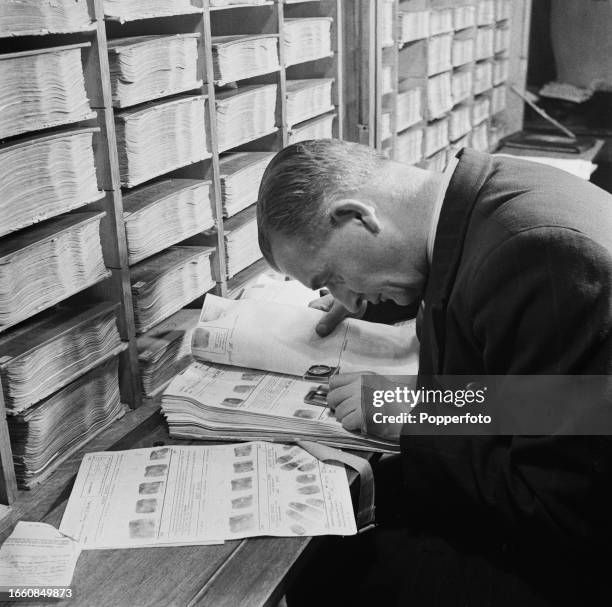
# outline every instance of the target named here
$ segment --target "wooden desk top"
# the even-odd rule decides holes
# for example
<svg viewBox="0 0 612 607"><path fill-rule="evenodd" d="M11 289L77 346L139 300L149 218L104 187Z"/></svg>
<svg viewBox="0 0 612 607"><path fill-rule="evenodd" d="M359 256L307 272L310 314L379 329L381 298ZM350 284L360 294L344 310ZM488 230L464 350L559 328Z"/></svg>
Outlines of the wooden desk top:
<svg viewBox="0 0 612 607"><path fill-rule="evenodd" d="M58 605L102 607L184 607L196 605L214 607L244 607L274 606L285 593L288 578L294 565L315 551L323 538L278 538L266 537L226 542L225 545L88 551L83 551L78 561L72 583L73 598L52 603ZM156 413L137 429L111 446L112 450L150 447L160 440L166 444L195 444L197 441L181 441L170 438L162 414ZM24 520L40 520L59 527L75 476L76 468L59 496L57 495L45 514L36 519L25 516ZM2 530L1 540L7 536L14 525ZM49 603L27 602L26 605L49 605ZM85 451L96 451L95 443ZM15 606L14 602L0 604ZM74 464L80 462L82 452Z"/></svg>

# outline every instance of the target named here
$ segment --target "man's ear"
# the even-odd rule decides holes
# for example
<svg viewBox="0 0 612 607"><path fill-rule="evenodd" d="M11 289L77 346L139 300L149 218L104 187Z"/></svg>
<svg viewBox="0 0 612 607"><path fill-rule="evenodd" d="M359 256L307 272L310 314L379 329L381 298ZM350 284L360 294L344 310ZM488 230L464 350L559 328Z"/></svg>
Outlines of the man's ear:
<svg viewBox="0 0 612 607"><path fill-rule="evenodd" d="M335 225L340 226L349 221L356 220L361 222L371 233L376 234L381 231L381 225L374 206L363 202L357 199L342 198L332 201L329 208L332 220Z"/></svg>

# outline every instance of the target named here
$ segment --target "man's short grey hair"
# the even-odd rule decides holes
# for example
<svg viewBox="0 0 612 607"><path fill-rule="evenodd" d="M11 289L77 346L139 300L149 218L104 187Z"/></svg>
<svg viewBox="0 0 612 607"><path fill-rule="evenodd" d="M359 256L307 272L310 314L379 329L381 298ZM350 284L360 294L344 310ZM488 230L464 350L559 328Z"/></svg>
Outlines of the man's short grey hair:
<svg viewBox="0 0 612 607"><path fill-rule="evenodd" d="M351 195L374 181L377 170L385 158L375 150L366 146L334 139L306 140L289 146L280 151L272 160L264 173L258 193L257 216L260 249L271 266L276 267L272 254L270 240L273 235L298 236L306 242L323 242L332 224L327 203L341 196Z"/></svg>

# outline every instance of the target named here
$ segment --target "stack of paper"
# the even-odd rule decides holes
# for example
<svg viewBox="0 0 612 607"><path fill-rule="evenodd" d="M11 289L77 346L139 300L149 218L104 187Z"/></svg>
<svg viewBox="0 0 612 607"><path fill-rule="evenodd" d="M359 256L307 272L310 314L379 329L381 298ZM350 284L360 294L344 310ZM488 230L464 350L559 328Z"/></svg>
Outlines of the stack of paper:
<svg viewBox="0 0 612 607"><path fill-rule="evenodd" d="M505 52L509 49L510 43L510 30L507 25L503 27L498 27L495 29L494 40L494 49L495 53Z"/></svg>
<svg viewBox="0 0 612 607"><path fill-rule="evenodd" d="M203 82L198 76L197 62L198 58L198 33L188 34L141 36L116 39L108 41L108 47L113 103L115 107L122 108L158 98L199 88Z"/></svg>
<svg viewBox="0 0 612 607"><path fill-rule="evenodd" d="M0 236L23 228L102 198L105 193L98 190L92 140L95 129L90 128L65 132L0 147Z"/></svg>
<svg viewBox="0 0 612 607"><path fill-rule="evenodd" d="M292 129L289 134L289 143L293 144L302 141L313 139L333 138L333 124L336 114L331 113L310 120L300 124Z"/></svg>
<svg viewBox="0 0 612 607"><path fill-rule="evenodd" d="M495 17L497 21L509 19L510 15L510 0L496 0L495 7Z"/></svg>
<svg viewBox="0 0 612 607"><path fill-rule="evenodd" d="M101 280L108 275L103 261L99 230L99 225L104 213L75 213L23 231L0 242L0 332Z"/></svg>
<svg viewBox="0 0 612 607"><path fill-rule="evenodd" d="M489 118L491 113L491 102L489 96L481 96L476 98L475 99L472 108L472 124L476 125Z"/></svg>
<svg viewBox="0 0 612 607"><path fill-rule="evenodd" d="M427 80L427 114L429 119L437 118L448 112L453 107L453 103L451 79L451 74L448 72L432 77Z"/></svg>
<svg viewBox="0 0 612 607"><path fill-rule="evenodd" d="M312 78L314 79L287 80L287 122L289 127L308 119L334 109L332 101L332 90L333 78Z"/></svg>
<svg viewBox="0 0 612 607"><path fill-rule="evenodd" d="M499 146L500 140L508 134L508 129L506 125L503 121L495 121L490 124L489 133L489 150L495 150ZM590 163L594 171L597 166ZM588 180L590 177L590 173L584 178Z"/></svg>
<svg viewBox="0 0 612 607"><path fill-rule="evenodd" d="M0 375L6 407L9 413L17 413L45 398L69 383L104 359L117 352L121 344L116 322L116 310L114 305L106 303L88 307L84 309L72 307L47 313L26 324L11 331L0 337Z"/></svg>
<svg viewBox="0 0 612 607"><path fill-rule="evenodd" d="M269 152L240 152L226 155L219 158L223 211L224 216L228 217L236 214L257 201L258 191L263 174L274 154Z"/></svg>
<svg viewBox="0 0 612 607"><path fill-rule="evenodd" d="M494 55L494 44L495 30L491 27L479 27L476 32L475 45L475 56L476 60L486 59Z"/></svg>
<svg viewBox="0 0 612 607"><path fill-rule="evenodd" d="M477 16L476 21L477 25L487 25L495 21L495 0L478 0L477 7Z"/></svg>
<svg viewBox="0 0 612 607"><path fill-rule="evenodd" d="M453 72L451 81L452 103L456 104L469 98L472 94L473 80L473 74L471 69L462 69Z"/></svg>
<svg viewBox="0 0 612 607"><path fill-rule="evenodd" d="M393 80L393 66L389 65L382 66L381 75L381 83L382 93L386 94L393 91L395 89Z"/></svg>
<svg viewBox="0 0 612 607"><path fill-rule="evenodd" d="M166 179L145 186L131 192L124 196L124 217L128 248L128 263L132 265L170 246L208 229L214 225L210 195L210 182L193 179Z"/></svg>
<svg viewBox="0 0 612 607"><path fill-rule="evenodd" d="M432 156L428 158L423 161L423 167L429 170L439 172L443 172L446 167L448 158L448 154L446 149L443 149L438 152Z"/></svg>
<svg viewBox="0 0 612 607"><path fill-rule="evenodd" d="M381 115L381 139L384 141L392 136L392 130L391 121L392 117L391 112L386 112Z"/></svg>
<svg viewBox="0 0 612 607"><path fill-rule="evenodd" d="M386 47L393 46L395 39L394 24L395 26L394 17L394 0L384 0L380 9L382 24L382 30L381 43L382 47Z"/></svg>
<svg viewBox="0 0 612 607"><path fill-rule="evenodd" d="M452 111L449 117L449 137L451 141L456 141L468 133L472 127L472 123L470 113L470 105L457 105Z"/></svg>
<svg viewBox="0 0 612 607"><path fill-rule="evenodd" d="M472 132L471 147L476 150L485 152L489 150L488 131L488 126L486 122L484 122L474 128Z"/></svg>
<svg viewBox="0 0 612 607"><path fill-rule="evenodd" d="M492 62L486 61L485 62L477 63L474 68L474 94L479 94L493 87L492 78Z"/></svg>
<svg viewBox="0 0 612 607"><path fill-rule="evenodd" d="M453 10L453 26L455 30L459 30L474 26L476 22L476 10L475 6L469 5L455 7Z"/></svg>
<svg viewBox="0 0 612 607"><path fill-rule="evenodd" d="M185 309L178 312L156 326L145 334L137 338L138 358L144 395L150 397L154 396L161 389L176 375L192 362L190 342L191 342L191 334L197 323L200 311L196 309Z"/></svg>
<svg viewBox="0 0 612 607"><path fill-rule="evenodd" d="M115 357L84 375L47 399L17 415L7 417L17 481L20 486L27 487L41 480L43 476L86 442L124 414L120 399L118 379L118 359Z"/></svg>
<svg viewBox="0 0 612 607"><path fill-rule="evenodd" d="M492 80L494 85L497 85L508 80L509 66L509 59L504 56L496 56L493 65Z"/></svg>
<svg viewBox="0 0 612 607"><path fill-rule="evenodd" d="M427 66L428 75L432 75L452 69L451 57L452 53L453 37L450 33L430 38L428 42L429 47L428 52Z"/></svg>
<svg viewBox="0 0 612 607"><path fill-rule="evenodd" d="M451 143L448 149L449 159L454 156L462 149L470 146L470 135L466 133L466 135L455 141Z"/></svg>
<svg viewBox="0 0 612 607"><path fill-rule="evenodd" d="M209 7L219 7L235 5L243 5L254 6L258 5L271 4L271 0L209 0Z"/></svg>
<svg viewBox="0 0 612 607"><path fill-rule="evenodd" d="M288 66L332 55L331 34L331 27L334 19L330 17L312 17L314 18L284 19L284 41L285 65Z"/></svg>
<svg viewBox="0 0 612 607"><path fill-rule="evenodd" d="M425 130L425 155L430 156L448 144L449 140L449 118L444 118L428 124Z"/></svg>
<svg viewBox="0 0 612 607"><path fill-rule="evenodd" d="M123 186L132 187L164 173L210 157L206 144L205 115L205 96L188 96L117 113L115 119L120 168L121 182Z"/></svg>
<svg viewBox="0 0 612 607"><path fill-rule="evenodd" d="M228 36L213 36L212 41L213 65L215 83L219 85L272 72L279 69L278 52L278 37L274 35L230 35Z"/></svg>
<svg viewBox="0 0 612 607"><path fill-rule="evenodd" d="M55 0L51 2L42 2L38 0L20 0L19 2L7 1L0 3L0 37L6 37L16 35L39 35L53 33L67 33L88 30L93 28L92 20L89 9L88 0Z"/></svg>
<svg viewBox="0 0 612 607"><path fill-rule="evenodd" d="M406 130L398 135L396 145L396 156L398 161L410 164L414 164L420 161L423 157L423 129L421 128Z"/></svg>
<svg viewBox="0 0 612 607"><path fill-rule="evenodd" d="M136 333L141 334L170 316L212 288L215 284L211 275L210 257L214 249L206 247L176 246L154 256L134 266L130 270Z"/></svg>
<svg viewBox="0 0 612 607"><path fill-rule="evenodd" d="M404 44L416 40L422 39L429 36L429 21L430 15L429 11L421 11L417 12L399 12L400 30L400 43Z"/></svg>
<svg viewBox="0 0 612 607"><path fill-rule="evenodd" d="M258 242L256 215L254 206L253 206L232 217L228 221L224 222L224 230L227 265L227 278L230 278L262 257Z"/></svg>
<svg viewBox="0 0 612 607"><path fill-rule="evenodd" d="M24 132L52 127L93 118L97 115L92 111L86 94L81 56L81 49L89 44L79 44L69 46L35 50L16 53L0 54L0 108L0 138L10 137Z"/></svg>
<svg viewBox="0 0 612 607"><path fill-rule="evenodd" d="M218 145L219 151L224 151L259 138L275 131L276 94L277 88L276 84L268 85L253 85L241 87L236 90L218 93L215 100L217 117Z"/></svg>
<svg viewBox="0 0 612 607"><path fill-rule="evenodd" d="M117 20L121 22L141 19L202 12L202 0L104 0L104 9L105 17L109 19Z"/></svg>
<svg viewBox="0 0 612 607"><path fill-rule="evenodd" d="M444 33L452 32L454 27L453 24L453 10L451 7L446 9L433 10L430 14L429 23L429 36L435 36Z"/></svg>
<svg viewBox="0 0 612 607"><path fill-rule="evenodd" d="M452 46L452 63L453 67L457 67L469 63L474 60L474 38L455 37Z"/></svg>
<svg viewBox="0 0 612 607"><path fill-rule="evenodd" d="M506 108L506 88L503 84L502 86L493 87L491 99L491 113L495 114L502 111Z"/></svg>

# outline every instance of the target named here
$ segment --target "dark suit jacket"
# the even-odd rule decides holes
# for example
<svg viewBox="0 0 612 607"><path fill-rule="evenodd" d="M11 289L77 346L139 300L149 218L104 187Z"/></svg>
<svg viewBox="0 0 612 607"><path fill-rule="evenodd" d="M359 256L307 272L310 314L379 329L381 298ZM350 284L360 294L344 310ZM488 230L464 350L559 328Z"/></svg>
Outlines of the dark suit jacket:
<svg viewBox="0 0 612 607"><path fill-rule="evenodd" d="M556 169L519 160L496 157L464 149L447 191L438 224L420 334L420 382L438 374L609 374L612 370L612 197L599 188ZM577 560L588 559L596 549L608 550L612 537L612 449L610 437L426 437L405 435L401 441L405 486L412 520L436 534L451 535L474 545L480 541L507 552L542 554L580 555Z"/></svg>

